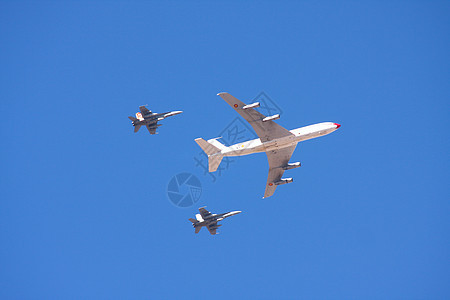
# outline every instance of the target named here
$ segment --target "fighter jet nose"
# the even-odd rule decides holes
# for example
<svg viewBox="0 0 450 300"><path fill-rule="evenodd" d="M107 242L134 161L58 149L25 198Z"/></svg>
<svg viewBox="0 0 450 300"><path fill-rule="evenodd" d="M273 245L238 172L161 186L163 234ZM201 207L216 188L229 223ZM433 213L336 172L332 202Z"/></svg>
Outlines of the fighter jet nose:
<svg viewBox="0 0 450 300"><path fill-rule="evenodd" d="M337 123L334 123L334 124L336 127L337 130L340 126L341 128L341 125Z"/></svg>
<svg viewBox="0 0 450 300"><path fill-rule="evenodd" d="M227 216L232 216L240 213L243 211L232 211L228 213Z"/></svg>

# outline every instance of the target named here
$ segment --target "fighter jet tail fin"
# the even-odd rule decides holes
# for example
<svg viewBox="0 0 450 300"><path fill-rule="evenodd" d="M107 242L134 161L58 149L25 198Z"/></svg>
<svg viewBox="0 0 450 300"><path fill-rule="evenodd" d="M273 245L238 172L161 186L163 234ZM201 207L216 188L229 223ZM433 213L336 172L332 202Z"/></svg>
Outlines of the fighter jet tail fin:
<svg viewBox="0 0 450 300"><path fill-rule="evenodd" d="M190 219L188 220L192 222L195 229L195 232L196 234L201 230L202 226L197 226L196 228L195 224L200 222L201 221L192 218L188 218Z"/></svg>
<svg viewBox="0 0 450 300"><path fill-rule="evenodd" d="M135 125L134 127L134 131L135 133L138 132L141 126L142 125ZM138 121L138 119L134 117L130 116L127 117L133 122L133 124L134 126L134 122L137 121Z"/></svg>
<svg viewBox="0 0 450 300"><path fill-rule="evenodd" d="M209 172L213 172L216 171L220 164L222 159L223 159L223 155L221 154L221 150L223 150L227 148L226 146L217 141L217 139L211 139L207 141L201 138L194 139L197 143L208 156Z"/></svg>

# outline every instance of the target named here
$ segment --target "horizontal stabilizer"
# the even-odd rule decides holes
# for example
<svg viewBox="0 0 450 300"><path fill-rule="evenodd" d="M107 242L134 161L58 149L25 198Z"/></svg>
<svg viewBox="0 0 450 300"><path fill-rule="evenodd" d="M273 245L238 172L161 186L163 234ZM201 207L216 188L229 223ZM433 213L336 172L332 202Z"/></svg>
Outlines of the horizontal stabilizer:
<svg viewBox="0 0 450 300"><path fill-rule="evenodd" d="M192 218L189 218L189 222L190 221L193 223L197 223L198 221Z"/></svg>
<svg viewBox="0 0 450 300"><path fill-rule="evenodd" d="M196 138L195 141L202 149L208 156L217 153L221 151L221 150L209 142L208 142L201 138Z"/></svg>
<svg viewBox="0 0 450 300"><path fill-rule="evenodd" d="M135 133L139 131L139 130L142 125L136 125L134 129L134 131Z"/></svg>
<svg viewBox="0 0 450 300"><path fill-rule="evenodd" d="M221 150L225 150L227 147L218 141L217 139L221 138L219 137L217 138L209 139L207 142L217 148L221 151Z"/></svg>
<svg viewBox="0 0 450 300"><path fill-rule="evenodd" d="M137 121L137 119L131 116L127 117L132 121L135 122L133 121Z"/></svg>
<svg viewBox="0 0 450 300"><path fill-rule="evenodd" d="M208 162L209 172L215 172L218 168L220 164L222 159L223 159L223 155L219 154L215 154L215 155L208 156Z"/></svg>
<svg viewBox="0 0 450 300"><path fill-rule="evenodd" d="M211 139L207 141L201 138L196 138L195 141L202 149L207 155L208 157L209 172L215 172L218 168L223 158L221 151L227 148L226 146L217 141L217 139Z"/></svg>
<svg viewBox="0 0 450 300"><path fill-rule="evenodd" d="M199 227L195 227L195 232L196 234L201 230L202 226L197 226Z"/></svg>

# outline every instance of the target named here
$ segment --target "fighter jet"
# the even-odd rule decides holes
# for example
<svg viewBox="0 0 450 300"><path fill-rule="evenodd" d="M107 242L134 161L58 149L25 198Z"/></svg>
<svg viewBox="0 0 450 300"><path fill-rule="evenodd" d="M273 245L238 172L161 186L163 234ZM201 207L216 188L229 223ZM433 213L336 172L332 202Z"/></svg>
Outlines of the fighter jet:
<svg viewBox="0 0 450 300"><path fill-rule="evenodd" d="M196 235L201 229L204 225L209 231L211 235L215 235L218 227L223 226L216 223L226 218L238 214L242 211L235 211L219 214L213 214L208 211L202 206L199 210L200 214L196 214L196 219L190 218L188 219L194 224L192 224L195 229Z"/></svg>
<svg viewBox="0 0 450 300"><path fill-rule="evenodd" d="M168 117L180 114L183 111L175 111L163 113L153 113L144 106L139 106L140 112L136 112L136 117L129 116L128 118L131 120L134 127L134 133L138 132L141 126L144 125L146 126L150 134L156 134L156 129L163 124L156 124L160 121Z"/></svg>
<svg viewBox="0 0 450 300"><path fill-rule="evenodd" d="M218 95L224 100L252 126L259 138L236 144L228 147L220 143L216 138L206 141L201 138L194 139L208 156L209 173L216 171L224 156L241 156L256 153L265 152L267 156L269 165L269 171L263 199L272 196L276 190L277 186L293 182L293 178L281 178L284 171L296 168L301 166L301 162L289 163L289 162L298 142L326 135L338 129L342 125L331 122L325 122L307 126L292 130L287 130L273 121L279 119L281 115L265 116L253 108L261 106L259 102L246 105L228 93L219 93Z"/></svg>

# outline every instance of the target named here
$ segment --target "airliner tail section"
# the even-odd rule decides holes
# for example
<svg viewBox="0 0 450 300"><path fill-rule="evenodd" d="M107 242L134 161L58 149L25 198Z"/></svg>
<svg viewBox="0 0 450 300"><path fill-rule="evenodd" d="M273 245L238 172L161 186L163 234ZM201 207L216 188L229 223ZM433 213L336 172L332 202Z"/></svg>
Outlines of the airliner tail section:
<svg viewBox="0 0 450 300"><path fill-rule="evenodd" d="M209 172L213 172L217 170L223 158L223 153L222 155L221 151L227 148L226 146L217 141L217 139L211 139L207 141L201 138L194 139L197 143L208 156L208 158Z"/></svg>

